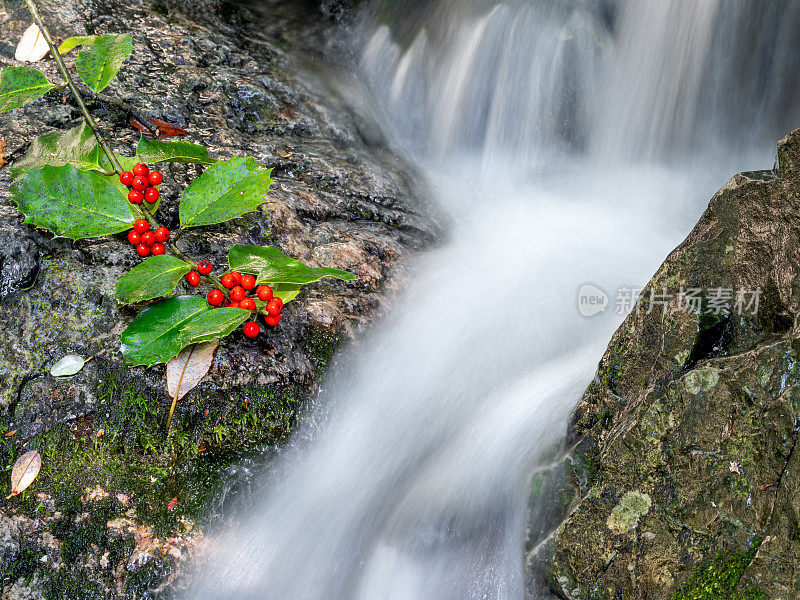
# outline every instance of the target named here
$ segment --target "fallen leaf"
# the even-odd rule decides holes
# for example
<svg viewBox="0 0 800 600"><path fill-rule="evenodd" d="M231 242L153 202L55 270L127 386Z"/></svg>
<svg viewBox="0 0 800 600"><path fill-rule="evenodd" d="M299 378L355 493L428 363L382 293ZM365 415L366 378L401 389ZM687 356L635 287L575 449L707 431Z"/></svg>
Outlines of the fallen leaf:
<svg viewBox="0 0 800 600"><path fill-rule="evenodd" d="M173 400L167 422L168 429L177 402L198 384L207 373L213 361L215 351L219 345L219 339L199 344L195 344L186 348L168 362L166 371L167 383L167 390Z"/></svg>
<svg viewBox="0 0 800 600"><path fill-rule="evenodd" d="M71 376L79 372L83 367L87 361L80 356L76 355L66 355L52 366L50 370L50 374L55 377Z"/></svg>
<svg viewBox="0 0 800 600"><path fill-rule="evenodd" d="M158 138L179 136L189 134L186 130L165 120L153 117L146 117L146 123L134 118L130 121L130 125L144 134L149 136Z"/></svg>
<svg viewBox="0 0 800 600"><path fill-rule="evenodd" d="M179 126L158 118L150 117L149 119L153 124L157 128L155 132L156 137L168 137L179 136L189 134L186 130Z"/></svg>
<svg viewBox="0 0 800 600"><path fill-rule="evenodd" d="M175 507L177 505L178 501L177 497L174 497L174 498L170 500L167 506L167 511L172 511Z"/></svg>
<svg viewBox="0 0 800 600"><path fill-rule="evenodd" d="M142 123L136 119L131 119L130 124L131 126L143 133L154 137L156 136L155 132L151 130L148 126Z"/></svg>
<svg viewBox="0 0 800 600"><path fill-rule="evenodd" d="M36 450L30 450L18 458L14 465L11 476L11 494L6 498L8 499L24 491L36 479L41 467L41 456Z"/></svg>
<svg viewBox="0 0 800 600"><path fill-rule="evenodd" d="M14 436L17 430L12 430L5 434L5 437L10 437Z"/></svg>
<svg viewBox="0 0 800 600"><path fill-rule="evenodd" d="M290 158L293 154L291 151L285 148L281 148L276 151L276 155L282 158Z"/></svg>
<svg viewBox="0 0 800 600"><path fill-rule="evenodd" d="M23 62L37 62L43 59L49 51L49 47L40 30L36 24L32 24L23 34L16 48L15 55L15 60Z"/></svg>

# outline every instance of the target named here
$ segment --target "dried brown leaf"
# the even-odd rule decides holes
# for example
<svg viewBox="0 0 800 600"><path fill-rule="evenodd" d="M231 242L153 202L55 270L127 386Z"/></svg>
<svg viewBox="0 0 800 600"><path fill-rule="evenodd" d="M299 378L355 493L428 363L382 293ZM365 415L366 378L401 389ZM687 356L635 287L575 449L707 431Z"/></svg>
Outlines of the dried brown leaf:
<svg viewBox="0 0 800 600"><path fill-rule="evenodd" d="M167 390L173 401L167 422L168 427L177 402L197 385L207 373L213 361L214 354L219 345L219 340L211 340L211 341L193 345L186 348L168 362L166 371L167 379Z"/></svg>
<svg viewBox="0 0 800 600"><path fill-rule="evenodd" d="M15 60L23 62L37 62L43 59L49 51L49 47L40 30L36 24L31 24L23 34L16 48L15 55Z"/></svg>
<svg viewBox="0 0 800 600"><path fill-rule="evenodd" d="M41 456L36 450L30 450L18 458L14 465L11 476L11 493L9 497L16 495L27 489L30 485L37 477L41 467Z"/></svg>

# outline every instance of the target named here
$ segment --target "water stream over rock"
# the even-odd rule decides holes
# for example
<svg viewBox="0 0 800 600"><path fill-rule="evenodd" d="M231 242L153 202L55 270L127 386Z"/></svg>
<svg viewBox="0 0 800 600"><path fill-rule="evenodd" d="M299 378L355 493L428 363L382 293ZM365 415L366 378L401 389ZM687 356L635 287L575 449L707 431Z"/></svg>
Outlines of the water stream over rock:
<svg viewBox="0 0 800 600"><path fill-rule="evenodd" d="M772 144L798 115L795 52L799 43L788 35L800 16L793 3L660 1L588 2L442 0L422 7L370 7L360 18L357 75L365 80L369 94L350 99L355 107L381 124L393 149L413 162L451 221L446 242L414 261L406 288L381 326L351 347L332 369L311 417L277 458L233 527L221 537L201 571L193 598L414 600L519 599L525 597L523 553L531 474L548 466L561 449L568 416L591 377L609 337L630 308L624 292L641 286L696 220L711 194L738 168L772 164ZM608 304L592 317L579 309L578 290L583 286Z"/></svg>

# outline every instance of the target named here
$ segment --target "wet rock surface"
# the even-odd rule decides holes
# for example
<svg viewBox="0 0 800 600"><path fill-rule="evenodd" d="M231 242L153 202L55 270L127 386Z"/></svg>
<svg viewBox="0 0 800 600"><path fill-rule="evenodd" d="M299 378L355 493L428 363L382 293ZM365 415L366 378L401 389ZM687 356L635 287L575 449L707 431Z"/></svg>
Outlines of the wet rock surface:
<svg viewBox="0 0 800 600"><path fill-rule="evenodd" d="M690 236L670 255L648 285L638 306L614 335L593 382L575 412L570 431L573 499L563 522L545 544L529 557L529 566L547 565L550 592L563 599L755 599L788 600L800 594L800 456L796 447L800 422L800 346L797 327L800 300L797 278L800 267L800 131L795 131L779 143L779 170L737 174L714 197ZM683 309L678 298L648 314L649 291L702 289L699 314ZM716 309L714 289L734 290L728 312ZM736 290L760 290L757 311L747 295L741 312L736 305Z"/></svg>
<svg viewBox="0 0 800 600"><path fill-rule="evenodd" d="M400 277L405 256L429 244L439 231L435 216L420 208L417 189L403 164L360 134L358 121L312 72L300 69L291 48L314 46L307 38L340 13L343 3L331 3L327 11L291 2L263 2L257 17L237 2L132 2L121 5L98 0L63 3L41 0L39 7L54 36L132 32L135 52L116 81L89 105L118 150L130 154L139 136L127 121L155 116L181 126L219 158L250 155L273 168L274 186L261 210L228 224L186 233L177 243L183 252L224 267L231 244L271 244L313 266L329 266L350 270L359 277L353 282L326 280L310 286L287 307L277 329L250 341L237 332L222 342L208 377L178 405L172 434L162 431L170 401L165 392L165 367L127 369L119 353L119 335L136 311L116 305L114 293L117 278L140 261L123 235L73 243L24 225L10 198L11 179L6 167L0 171L0 462L9 469L18 454L34 447L43 454L43 472L29 491L0 508L0 584L3 598L125 598L169 596L179 586L181 566L202 537L194 519L206 511L226 467L248 450L275 445L291 431L304 400L315 391L319 373L338 344L379 315L381 299ZM0 128L6 163L20 157L33 136L81 123L72 99L53 93L3 117ZM160 221L175 228L179 191L202 171L194 165L165 165ZM22 4L7 4L0 12L4 38L0 51L1 66L14 65L12 43L31 22ZM69 352L92 358L77 376L56 380L47 373L50 366ZM52 59L37 65L53 80L60 80Z"/></svg>

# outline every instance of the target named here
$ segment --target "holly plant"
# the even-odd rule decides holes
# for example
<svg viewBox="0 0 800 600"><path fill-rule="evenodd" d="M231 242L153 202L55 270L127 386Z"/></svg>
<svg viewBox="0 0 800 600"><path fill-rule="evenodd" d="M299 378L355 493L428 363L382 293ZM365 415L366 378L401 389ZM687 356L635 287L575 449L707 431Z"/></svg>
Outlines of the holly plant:
<svg viewBox="0 0 800 600"><path fill-rule="evenodd" d="M259 208L271 186L271 170L250 157L212 158L205 147L189 142L151 139L142 134L132 158L113 151L99 131L60 55L81 48L75 65L79 79L93 95L108 86L132 52L132 39L127 33L71 37L56 48L31 0L25 1L56 63L64 83L52 83L41 71L31 67L7 67L0 73L0 114L18 108L54 90L69 88L85 120L72 130L51 132L35 139L27 151L9 170L14 180L12 196L27 223L72 240L101 237L127 232L127 238L143 261L119 279L115 297L121 304L138 306L146 304L121 335L121 351L128 366L166 363L190 345L223 338L241 326L246 337L256 337L260 333L259 315L269 329L278 325L283 305L296 297L303 286L325 277L353 280L353 273L330 268L312 268L270 246L236 245L229 249L227 269L216 269L207 259L196 262L179 250L174 241L184 230L227 222ZM180 230L173 234L157 220L163 174L152 166L164 162L194 163L206 169L183 190L179 203ZM181 285L186 292L210 288L204 296L174 292ZM219 279L212 272L226 271Z"/></svg>

